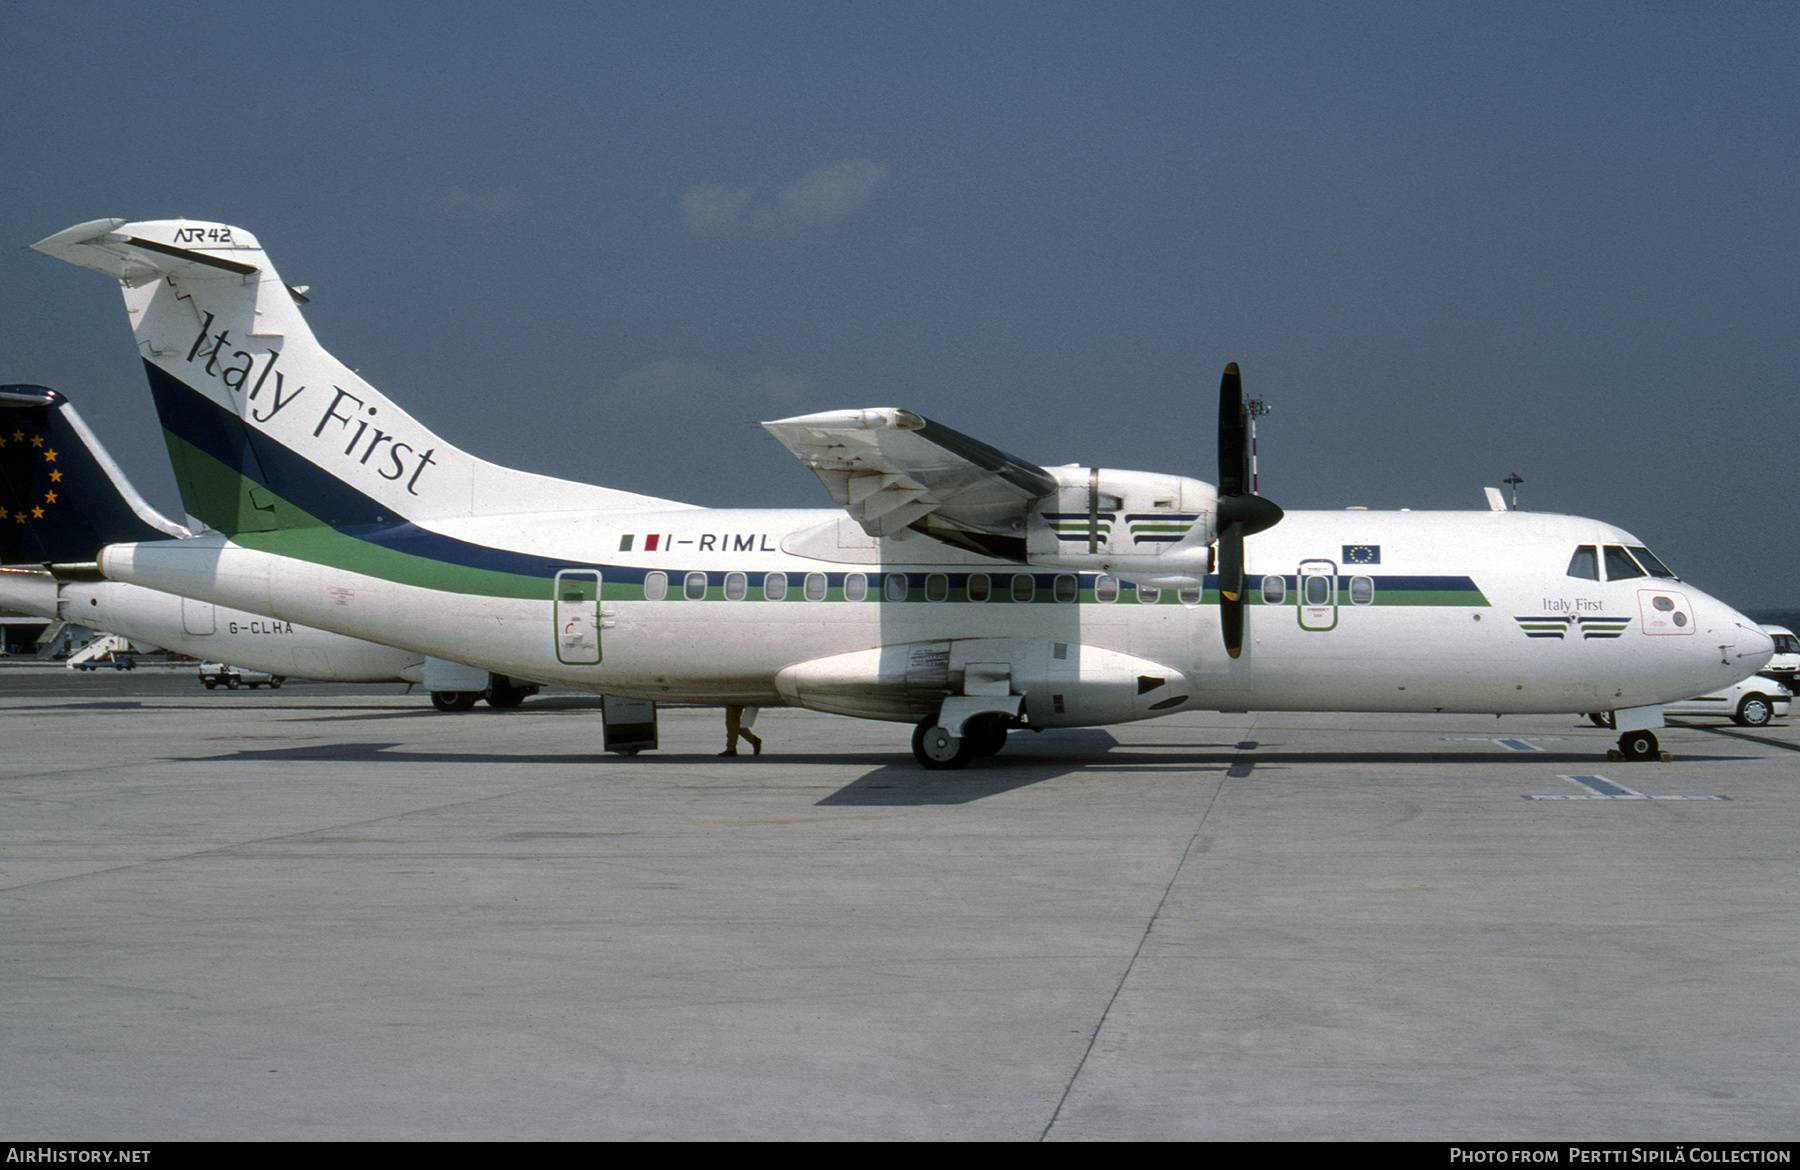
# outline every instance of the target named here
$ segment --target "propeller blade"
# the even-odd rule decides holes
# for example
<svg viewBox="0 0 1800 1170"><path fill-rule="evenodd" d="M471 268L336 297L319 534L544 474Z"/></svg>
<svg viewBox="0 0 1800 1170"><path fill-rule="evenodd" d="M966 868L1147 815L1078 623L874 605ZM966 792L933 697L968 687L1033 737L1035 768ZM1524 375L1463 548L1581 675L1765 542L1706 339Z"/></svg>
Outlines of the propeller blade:
<svg viewBox="0 0 1800 1170"><path fill-rule="evenodd" d="M1221 624L1226 652L1230 658L1235 659L1241 657L1245 631L1245 608L1242 599L1232 601L1221 598Z"/></svg>
<svg viewBox="0 0 1800 1170"><path fill-rule="evenodd" d="M1245 566L1245 538L1274 526L1283 518L1282 508L1252 492L1252 460L1249 415L1244 402L1239 366L1234 362L1227 365L1221 381L1218 438L1218 500L1214 526L1217 534L1221 627L1227 655L1234 659L1242 654L1246 622L1244 590Z"/></svg>
<svg viewBox="0 0 1800 1170"><path fill-rule="evenodd" d="M1226 525L1219 533L1218 579L1219 583L1221 624L1227 656L1235 659L1241 655L1245 626L1243 589L1244 571L1244 532L1242 524Z"/></svg>
<svg viewBox="0 0 1800 1170"><path fill-rule="evenodd" d="M1247 411L1244 405L1239 367L1234 361L1226 367L1221 382L1219 408L1218 447L1218 492L1221 497L1242 495L1250 489L1250 458Z"/></svg>
<svg viewBox="0 0 1800 1170"><path fill-rule="evenodd" d="M1234 601L1240 600L1243 592L1244 559L1243 528L1237 524L1230 524L1220 531L1218 539L1218 567L1217 572L1220 592L1223 598Z"/></svg>

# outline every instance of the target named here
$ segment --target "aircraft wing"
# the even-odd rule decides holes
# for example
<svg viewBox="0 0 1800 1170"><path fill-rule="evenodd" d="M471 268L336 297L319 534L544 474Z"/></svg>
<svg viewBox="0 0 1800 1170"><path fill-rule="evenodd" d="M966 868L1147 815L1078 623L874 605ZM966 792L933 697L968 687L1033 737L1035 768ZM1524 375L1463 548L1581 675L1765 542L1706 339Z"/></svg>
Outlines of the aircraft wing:
<svg viewBox="0 0 1800 1170"><path fill-rule="evenodd" d="M818 476L830 494L872 537L888 536L910 527L954 545L1006 559L1024 560L1025 522L1036 502L1057 491L1057 481L1043 469L906 410L881 408L825 412L761 424Z"/></svg>

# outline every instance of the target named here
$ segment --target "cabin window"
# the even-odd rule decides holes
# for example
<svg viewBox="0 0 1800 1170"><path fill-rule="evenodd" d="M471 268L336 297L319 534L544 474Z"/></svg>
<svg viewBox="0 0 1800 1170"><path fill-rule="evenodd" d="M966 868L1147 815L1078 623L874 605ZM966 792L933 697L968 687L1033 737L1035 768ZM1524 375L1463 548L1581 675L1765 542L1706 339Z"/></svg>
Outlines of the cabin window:
<svg viewBox="0 0 1800 1170"><path fill-rule="evenodd" d="M827 595L827 579L824 573L808 573L804 580L803 595L807 601L823 601Z"/></svg>
<svg viewBox="0 0 1800 1170"><path fill-rule="evenodd" d="M741 572L732 572L727 574L725 581L725 596L728 601L741 601L746 598L748 590L746 573Z"/></svg>
<svg viewBox="0 0 1800 1170"><path fill-rule="evenodd" d="M1584 545L1577 548L1569 564L1567 575L1573 578L1599 580L1596 546Z"/></svg>
<svg viewBox="0 0 1800 1170"><path fill-rule="evenodd" d="M1182 586L1177 594L1182 604L1190 606L1199 604L1203 595L1202 586L1198 584Z"/></svg>
<svg viewBox="0 0 1800 1170"><path fill-rule="evenodd" d="M1640 565L1653 577L1679 580L1674 573L1670 570L1646 548L1641 546L1630 546L1629 551Z"/></svg>
<svg viewBox="0 0 1800 1170"><path fill-rule="evenodd" d="M1307 575L1304 580L1303 594L1306 605L1325 606L1333 603L1333 578L1322 575Z"/></svg>
<svg viewBox="0 0 1800 1170"><path fill-rule="evenodd" d="M1011 586L1011 597L1014 602L1028 603L1034 599L1036 587L1034 575L1028 574L1016 574L1012 577Z"/></svg>
<svg viewBox="0 0 1800 1170"><path fill-rule="evenodd" d="M844 585L844 597L846 601L859 602L866 600L867 595L867 580L864 574L858 573L846 574Z"/></svg>
<svg viewBox="0 0 1800 1170"><path fill-rule="evenodd" d="M646 574L644 581L644 596L647 601L662 601L666 595L668 582L667 573L660 571L653 571Z"/></svg>
<svg viewBox="0 0 1800 1170"><path fill-rule="evenodd" d="M893 602L902 602L906 600L908 595L908 580L906 574L892 573L885 576L883 586L883 596L886 601Z"/></svg>
<svg viewBox="0 0 1800 1170"><path fill-rule="evenodd" d="M1054 592L1055 600L1059 603L1067 604L1076 602L1079 594L1079 587L1078 578L1071 574L1059 574L1056 578L1054 584Z"/></svg>
<svg viewBox="0 0 1800 1170"><path fill-rule="evenodd" d="M763 585L763 594L765 599L769 601L784 601L787 592L788 584L786 573L775 572L766 574Z"/></svg>
<svg viewBox="0 0 1800 1170"><path fill-rule="evenodd" d="M927 576L925 586L925 594L927 601L940 602L947 600L949 593L949 586L948 577L941 573L934 573Z"/></svg>
<svg viewBox="0 0 1800 1170"><path fill-rule="evenodd" d="M1622 546L1604 545L1604 563L1608 581L1616 581L1647 576L1645 572L1631 557Z"/></svg>
<svg viewBox="0 0 1800 1170"><path fill-rule="evenodd" d="M707 573L695 571L687 574L684 583L684 597L688 600L692 601L705 600L707 593Z"/></svg>
<svg viewBox="0 0 1800 1170"><path fill-rule="evenodd" d="M1371 577L1365 576L1353 576L1350 581L1350 600L1353 605L1368 605L1372 604L1374 593L1374 583Z"/></svg>
<svg viewBox="0 0 1800 1170"><path fill-rule="evenodd" d="M1261 586L1263 605L1281 605L1285 599L1286 585L1284 577L1279 575L1267 575L1262 578Z"/></svg>
<svg viewBox="0 0 1800 1170"><path fill-rule="evenodd" d="M1137 588L1138 601L1143 604L1157 604L1160 599L1160 588L1152 586L1140 585Z"/></svg>
<svg viewBox="0 0 1800 1170"><path fill-rule="evenodd" d="M1096 578L1094 586L1095 600L1102 603L1113 603L1117 601L1120 591L1119 578L1103 575Z"/></svg>
<svg viewBox="0 0 1800 1170"><path fill-rule="evenodd" d="M985 602L991 598L991 581L988 575L978 573L968 576L966 587L968 599L972 602Z"/></svg>

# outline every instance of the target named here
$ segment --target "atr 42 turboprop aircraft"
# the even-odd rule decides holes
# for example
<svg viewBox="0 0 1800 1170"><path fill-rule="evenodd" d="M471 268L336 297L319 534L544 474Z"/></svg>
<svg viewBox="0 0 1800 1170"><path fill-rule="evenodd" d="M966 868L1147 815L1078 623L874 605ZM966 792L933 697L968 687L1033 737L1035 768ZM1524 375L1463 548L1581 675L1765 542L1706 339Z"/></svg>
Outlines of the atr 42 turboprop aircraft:
<svg viewBox="0 0 1800 1170"><path fill-rule="evenodd" d="M842 511L714 510L501 468L450 446L324 350L254 236L221 223L103 219L69 228L34 247L119 279L188 511L215 531L192 539L111 545L98 559L105 576L473 664L497 673L634 698L705 704L786 705L915 725L913 752L926 768L950 768L1001 749L1008 729L1112 724L1197 709L1505 713L1615 712L1625 755L1653 757L1663 703L1731 684L1769 660L1771 640L1734 610L1673 577L1632 535L1594 520L1515 512L1287 513L1252 492L1239 373L1230 365L1222 385L1219 486L1176 475L1032 465L902 409L838 411L763 424L821 478Z"/></svg>

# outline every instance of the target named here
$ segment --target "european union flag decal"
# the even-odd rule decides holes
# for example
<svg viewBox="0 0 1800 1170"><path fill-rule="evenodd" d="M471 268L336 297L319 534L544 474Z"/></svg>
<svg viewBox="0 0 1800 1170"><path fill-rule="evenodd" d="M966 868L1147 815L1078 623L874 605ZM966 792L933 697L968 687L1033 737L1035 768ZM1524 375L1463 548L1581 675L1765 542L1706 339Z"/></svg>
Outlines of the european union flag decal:
<svg viewBox="0 0 1800 1170"><path fill-rule="evenodd" d="M1379 545L1344 545L1342 549L1342 562L1347 565L1375 565L1381 563L1381 551Z"/></svg>

